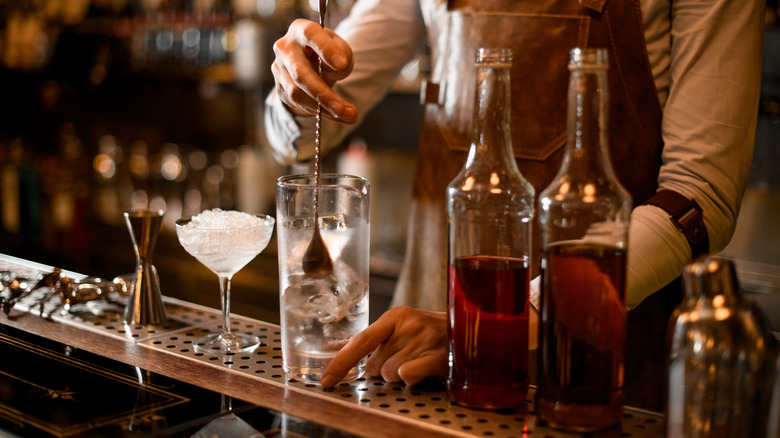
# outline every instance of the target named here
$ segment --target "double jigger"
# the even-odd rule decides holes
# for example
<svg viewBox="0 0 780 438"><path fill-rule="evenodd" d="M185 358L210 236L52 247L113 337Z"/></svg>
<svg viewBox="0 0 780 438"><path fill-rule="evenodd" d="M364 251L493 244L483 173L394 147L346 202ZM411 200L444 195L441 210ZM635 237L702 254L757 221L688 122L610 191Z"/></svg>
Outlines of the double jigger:
<svg viewBox="0 0 780 438"><path fill-rule="evenodd" d="M124 320L125 324L156 325L167 321L167 314L162 298L157 271L152 262L152 257L162 223L164 212L160 210L139 209L124 213L124 219L130 235L136 257L136 268L132 278L132 283L126 285L131 287L130 295L124 313Z"/></svg>

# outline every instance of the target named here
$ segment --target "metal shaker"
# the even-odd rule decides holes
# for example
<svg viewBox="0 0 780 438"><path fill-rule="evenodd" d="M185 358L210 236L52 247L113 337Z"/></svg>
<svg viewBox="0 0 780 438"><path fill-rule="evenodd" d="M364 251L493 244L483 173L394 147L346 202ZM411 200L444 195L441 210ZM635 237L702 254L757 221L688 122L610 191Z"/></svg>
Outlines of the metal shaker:
<svg viewBox="0 0 780 438"><path fill-rule="evenodd" d="M694 261L686 267L683 276L685 298L671 319L669 330L671 340L668 370L667 437L761 437L765 432L765 388L769 373L772 341L761 314L750 302L741 296L733 263L727 260L712 257Z"/></svg>

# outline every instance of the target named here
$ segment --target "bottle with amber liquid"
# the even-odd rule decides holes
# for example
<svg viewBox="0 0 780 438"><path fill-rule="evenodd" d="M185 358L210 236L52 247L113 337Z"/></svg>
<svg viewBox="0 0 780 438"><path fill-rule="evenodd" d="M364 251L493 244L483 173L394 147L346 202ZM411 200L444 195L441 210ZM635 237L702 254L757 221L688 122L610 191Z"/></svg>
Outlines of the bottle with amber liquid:
<svg viewBox="0 0 780 438"><path fill-rule="evenodd" d="M504 49L478 49L476 56L476 75L475 106L471 146L465 166L447 188L447 210L449 230L448 311L450 362L448 393L452 401L470 407L482 409L501 409L523 404L528 390L528 298L532 219L534 214L534 189L520 173L514 158L510 134L511 85L510 81L511 51Z"/></svg>
<svg viewBox="0 0 780 438"><path fill-rule="evenodd" d="M607 83L608 55L606 49L572 49L569 64L570 76L567 111L568 139L561 168L551 184L540 194L539 205L542 258L542 275L538 363L539 378L536 405L539 418L552 427L581 432L602 430L618 424L621 418L626 318L625 301L627 240L632 201L630 196L617 180L611 164L608 145L608 104Z"/></svg>

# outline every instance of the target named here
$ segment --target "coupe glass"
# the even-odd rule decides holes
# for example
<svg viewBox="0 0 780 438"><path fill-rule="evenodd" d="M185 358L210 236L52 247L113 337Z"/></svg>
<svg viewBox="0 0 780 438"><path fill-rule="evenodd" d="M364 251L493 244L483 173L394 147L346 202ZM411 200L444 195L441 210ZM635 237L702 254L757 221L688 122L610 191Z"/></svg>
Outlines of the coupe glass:
<svg viewBox="0 0 780 438"><path fill-rule="evenodd" d="M221 333L213 333L195 341L195 351L218 355L251 351L261 344L257 336L230 332L230 287L232 276L265 249L273 232L275 219L269 215L211 209L189 218L181 218L175 222L178 239L185 250L217 275L220 281L222 316L223 321Z"/></svg>

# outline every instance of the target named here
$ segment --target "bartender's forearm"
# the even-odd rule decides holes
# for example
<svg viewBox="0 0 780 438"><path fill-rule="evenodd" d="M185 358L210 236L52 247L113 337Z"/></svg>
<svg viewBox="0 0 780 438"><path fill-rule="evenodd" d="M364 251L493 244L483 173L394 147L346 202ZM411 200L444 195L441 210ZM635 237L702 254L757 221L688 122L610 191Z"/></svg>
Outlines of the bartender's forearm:
<svg viewBox="0 0 780 438"><path fill-rule="evenodd" d="M660 209L652 206L641 206L633 210L629 232L629 243L627 275L626 306L630 309L636 307L643 300L678 277L691 256L687 240L672 224L667 214Z"/></svg>
<svg viewBox="0 0 780 438"><path fill-rule="evenodd" d="M669 72L669 96L665 103L662 130L664 145L658 188L672 190L696 201L702 207L709 238L710 253L715 253L723 249L732 236L750 168L755 132L760 85L763 35L762 28L764 2L757 0L739 2L724 0L681 0L673 4ZM653 206L640 206L633 212L629 241L627 303L630 308L636 306L646 297L678 277L691 258L691 250L682 234L676 229L665 212Z"/></svg>

